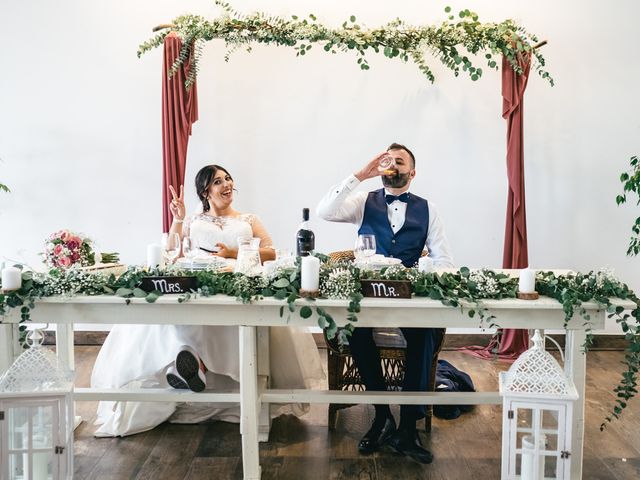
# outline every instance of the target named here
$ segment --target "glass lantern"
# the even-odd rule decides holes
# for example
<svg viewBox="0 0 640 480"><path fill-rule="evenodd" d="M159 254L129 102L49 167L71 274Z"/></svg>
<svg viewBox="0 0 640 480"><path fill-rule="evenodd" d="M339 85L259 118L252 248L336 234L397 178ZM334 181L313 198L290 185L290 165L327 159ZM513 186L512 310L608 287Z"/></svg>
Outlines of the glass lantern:
<svg viewBox="0 0 640 480"><path fill-rule="evenodd" d="M41 346L43 335L37 330L30 334L30 348L18 357L13 365L0 379L0 479L17 480L40 480L71 479L73 471L73 428L74 424L72 391L73 387L72 375L61 367L55 354Z"/></svg>
<svg viewBox="0 0 640 480"><path fill-rule="evenodd" d="M572 416L573 403L578 397L577 392L571 381L551 354L545 351L543 340L537 329L533 338L534 345L520 356L508 371L500 373L500 393L503 398L502 471L501 479L505 480L519 479L523 480L570 479L570 464Z"/></svg>

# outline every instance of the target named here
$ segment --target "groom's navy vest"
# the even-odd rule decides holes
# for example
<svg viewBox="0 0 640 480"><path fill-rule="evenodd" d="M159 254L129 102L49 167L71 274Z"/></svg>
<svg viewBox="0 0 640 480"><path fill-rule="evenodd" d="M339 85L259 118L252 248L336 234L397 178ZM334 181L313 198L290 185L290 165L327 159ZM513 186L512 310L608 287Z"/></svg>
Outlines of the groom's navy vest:
<svg viewBox="0 0 640 480"><path fill-rule="evenodd" d="M374 234L376 238L377 253L387 256L401 259L404 266L410 267L416 264L422 253L428 235L429 211L427 200L413 194L409 194L406 210L405 222L400 230L395 235L389 223L387 205L385 199L385 189L369 192L365 205L363 221L357 234Z"/></svg>

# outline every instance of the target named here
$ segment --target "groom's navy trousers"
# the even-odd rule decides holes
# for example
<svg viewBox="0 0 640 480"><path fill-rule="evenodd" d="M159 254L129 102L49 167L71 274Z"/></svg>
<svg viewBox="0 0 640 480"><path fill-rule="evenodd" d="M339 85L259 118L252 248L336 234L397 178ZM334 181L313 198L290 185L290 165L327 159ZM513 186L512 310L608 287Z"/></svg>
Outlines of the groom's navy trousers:
<svg viewBox="0 0 640 480"><path fill-rule="evenodd" d="M405 373L402 390L406 392L421 392L426 391L429 383L433 357L442 340L444 329L438 328L401 328L407 344ZM369 391L386 391L379 351L374 341L371 328L360 328L356 327L349 341L352 354L355 364L359 371L364 384ZM407 420L425 418L425 405L401 405L401 417Z"/></svg>

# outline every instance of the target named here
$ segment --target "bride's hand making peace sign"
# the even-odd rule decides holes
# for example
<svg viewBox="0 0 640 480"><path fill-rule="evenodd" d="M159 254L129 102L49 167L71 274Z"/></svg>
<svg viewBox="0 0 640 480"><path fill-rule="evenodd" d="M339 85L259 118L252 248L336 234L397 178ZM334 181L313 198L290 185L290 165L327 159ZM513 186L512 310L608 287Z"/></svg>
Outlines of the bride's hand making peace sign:
<svg viewBox="0 0 640 480"><path fill-rule="evenodd" d="M171 212L174 219L178 221L184 220L186 212L185 208L184 199L184 190L182 185L180 188L180 195L178 196L174 188L170 184L169 188L172 195L172 199L169 206Z"/></svg>

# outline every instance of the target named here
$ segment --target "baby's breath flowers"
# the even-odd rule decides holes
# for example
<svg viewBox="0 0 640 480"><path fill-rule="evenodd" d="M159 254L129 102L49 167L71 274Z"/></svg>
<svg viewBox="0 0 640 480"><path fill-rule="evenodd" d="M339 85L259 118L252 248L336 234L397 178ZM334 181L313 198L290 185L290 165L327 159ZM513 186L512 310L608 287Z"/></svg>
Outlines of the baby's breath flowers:
<svg viewBox="0 0 640 480"><path fill-rule="evenodd" d="M323 297L334 299L350 299L353 295L359 291L360 286L354 271L351 267L339 265L327 265L321 268L320 279L320 292Z"/></svg>
<svg viewBox="0 0 640 480"><path fill-rule="evenodd" d="M71 269L67 270L52 270L50 275L39 277L43 280L45 296L73 296L78 294L91 295L99 295L114 292L105 289L107 285L107 276L101 273L84 271L86 270Z"/></svg>
<svg viewBox="0 0 640 480"><path fill-rule="evenodd" d="M234 274L233 283L233 290L236 296L245 300L249 300L264 288L266 288L269 282L267 278L260 276L248 276L241 274ZM251 295L247 295L248 292Z"/></svg>
<svg viewBox="0 0 640 480"><path fill-rule="evenodd" d="M394 265L384 268L380 273L379 277L383 279L392 280L403 280L414 281L420 276L420 272L415 268L406 268L400 264L398 265Z"/></svg>
<svg viewBox="0 0 640 480"><path fill-rule="evenodd" d="M500 288L499 284L496 278L489 273L491 272L484 270L477 270L471 272L468 278L468 287L475 292L477 298L492 298L499 292Z"/></svg>

